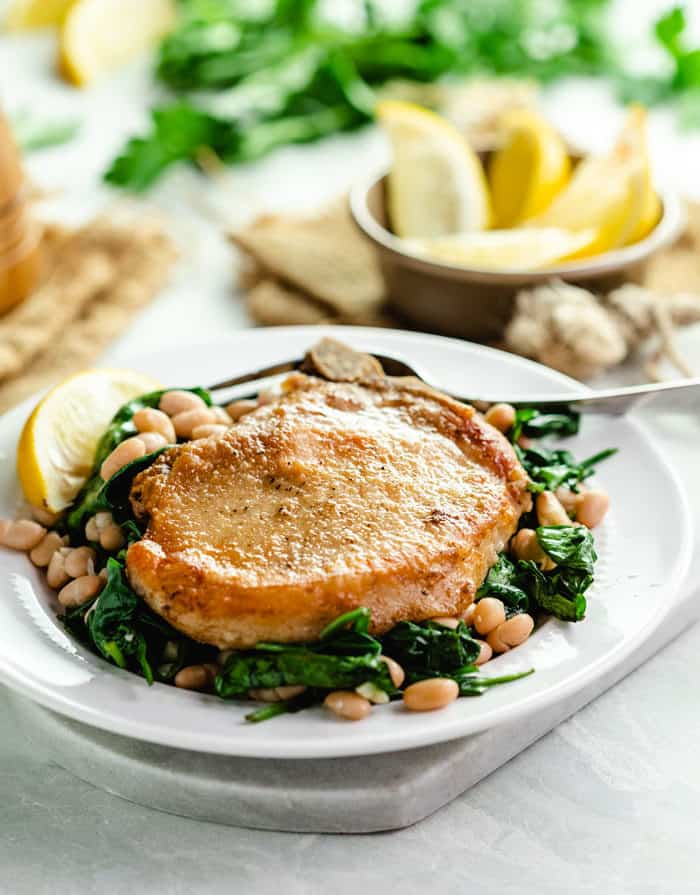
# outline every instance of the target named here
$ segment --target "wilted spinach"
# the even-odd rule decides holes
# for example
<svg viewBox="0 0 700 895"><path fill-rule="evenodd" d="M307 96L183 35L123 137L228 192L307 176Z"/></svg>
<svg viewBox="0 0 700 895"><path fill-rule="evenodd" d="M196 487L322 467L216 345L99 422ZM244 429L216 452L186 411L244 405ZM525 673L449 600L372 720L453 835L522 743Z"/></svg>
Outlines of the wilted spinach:
<svg viewBox="0 0 700 895"><path fill-rule="evenodd" d="M585 594L592 584L594 567L597 558L591 533L585 528L578 526L550 526L536 528L536 534L541 547L557 565L553 570L543 571L533 561L515 561L505 554L501 554L476 595L478 599L487 596L493 596L503 601L507 608L515 612L528 612L534 615L538 609L549 613L562 620L574 622L583 620L586 610Z"/></svg>

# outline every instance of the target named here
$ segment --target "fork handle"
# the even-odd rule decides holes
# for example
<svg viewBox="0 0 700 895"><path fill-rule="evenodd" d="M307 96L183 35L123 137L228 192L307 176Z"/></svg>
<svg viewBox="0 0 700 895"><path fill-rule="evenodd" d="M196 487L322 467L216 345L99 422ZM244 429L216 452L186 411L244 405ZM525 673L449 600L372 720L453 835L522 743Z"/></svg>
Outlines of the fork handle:
<svg viewBox="0 0 700 895"><path fill-rule="evenodd" d="M543 395L533 395L521 400L507 401L517 407L534 406L544 410L553 410L565 405L584 414L623 415L633 409L637 410L648 405L655 405L660 412L694 412L700 414L700 378L685 379L594 391L579 394Z"/></svg>

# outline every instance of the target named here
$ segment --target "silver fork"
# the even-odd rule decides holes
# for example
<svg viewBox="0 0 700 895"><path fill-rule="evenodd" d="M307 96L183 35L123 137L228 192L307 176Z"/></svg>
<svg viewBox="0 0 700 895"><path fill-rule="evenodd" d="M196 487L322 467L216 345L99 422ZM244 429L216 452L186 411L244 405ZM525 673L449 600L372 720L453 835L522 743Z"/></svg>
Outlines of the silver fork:
<svg viewBox="0 0 700 895"><path fill-rule="evenodd" d="M429 376L414 365L398 357L373 353L388 376L414 376L431 386L465 403L484 405L503 402L519 407L535 407L545 410L553 410L566 406L583 413L611 415L621 415L654 402L657 412L700 412L700 378L691 378L602 390L555 394L533 394L526 397L515 397L504 394L456 394L431 381ZM218 391L255 382L263 386L282 374L292 372L301 368L306 358L297 358L268 366L209 386L209 391Z"/></svg>

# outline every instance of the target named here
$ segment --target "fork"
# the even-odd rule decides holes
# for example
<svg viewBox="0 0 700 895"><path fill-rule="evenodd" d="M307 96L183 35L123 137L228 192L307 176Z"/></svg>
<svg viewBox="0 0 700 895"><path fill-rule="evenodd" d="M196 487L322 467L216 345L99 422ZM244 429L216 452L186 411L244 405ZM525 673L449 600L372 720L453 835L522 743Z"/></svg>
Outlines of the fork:
<svg viewBox="0 0 700 895"><path fill-rule="evenodd" d="M381 365L388 376L412 376L460 401L478 406L499 403L508 403L516 407L534 407L551 411L567 407L583 413L619 416L654 402L657 411L665 412L688 411L700 411L700 378L692 378L593 391L589 390L557 394L537 394L515 397L504 394L457 394L431 382L430 377L415 366L398 357L375 353L370 353ZM255 382L263 385L278 376L301 369L306 358L302 357L277 363L209 386L209 391L217 391Z"/></svg>

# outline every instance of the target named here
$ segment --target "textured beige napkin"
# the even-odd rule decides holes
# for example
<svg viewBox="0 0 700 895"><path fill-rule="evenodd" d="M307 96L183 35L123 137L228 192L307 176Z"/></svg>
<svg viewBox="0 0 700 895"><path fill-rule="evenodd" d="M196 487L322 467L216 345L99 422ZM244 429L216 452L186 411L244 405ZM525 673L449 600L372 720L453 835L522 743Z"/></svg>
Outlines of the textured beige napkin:
<svg viewBox="0 0 700 895"><path fill-rule="evenodd" d="M116 213L101 217L76 230L54 225L47 226L43 242L44 274L39 287L21 304L0 319L0 411L7 409L34 392L94 362L116 336L128 325L135 314L156 295L165 282L176 257L175 247L160 225L153 220Z"/></svg>

